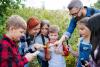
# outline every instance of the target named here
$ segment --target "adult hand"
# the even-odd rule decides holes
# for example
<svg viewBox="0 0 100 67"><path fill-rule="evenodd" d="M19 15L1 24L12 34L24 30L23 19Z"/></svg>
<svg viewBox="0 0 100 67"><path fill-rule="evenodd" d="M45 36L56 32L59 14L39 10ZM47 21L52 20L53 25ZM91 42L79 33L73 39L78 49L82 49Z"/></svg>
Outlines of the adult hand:
<svg viewBox="0 0 100 67"><path fill-rule="evenodd" d="M67 36L68 35L63 35L60 40L57 41L53 44L57 45L61 43L66 39L68 39Z"/></svg>
<svg viewBox="0 0 100 67"><path fill-rule="evenodd" d="M68 36L66 35L62 35L61 40L60 38L59 42L62 42L68 39Z"/></svg>

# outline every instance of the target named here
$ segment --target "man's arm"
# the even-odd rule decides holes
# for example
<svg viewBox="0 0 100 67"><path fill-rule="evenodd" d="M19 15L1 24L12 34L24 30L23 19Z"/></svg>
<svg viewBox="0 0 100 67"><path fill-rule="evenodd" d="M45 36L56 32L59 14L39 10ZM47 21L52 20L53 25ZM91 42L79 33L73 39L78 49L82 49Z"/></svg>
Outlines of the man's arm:
<svg viewBox="0 0 100 67"><path fill-rule="evenodd" d="M75 18L72 18L68 27L68 28L64 34L68 36L68 37L72 37L71 36L76 26L77 22Z"/></svg>
<svg viewBox="0 0 100 67"><path fill-rule="evenodd" d="M68 28L59 41L59 42L63 42L65 39L69 39L71 36L76 26L77 22L78 21L74 19L76 18L72 18L71 20Z"/></svg>

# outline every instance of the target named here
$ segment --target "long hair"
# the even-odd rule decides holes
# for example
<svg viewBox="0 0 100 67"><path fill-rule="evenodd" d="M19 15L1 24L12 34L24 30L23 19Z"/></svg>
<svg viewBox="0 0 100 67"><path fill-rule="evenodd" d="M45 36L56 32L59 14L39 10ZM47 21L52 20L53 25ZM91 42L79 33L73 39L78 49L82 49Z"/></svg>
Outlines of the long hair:
<svg viewBox="0 0 100 67"><path fill-rule="evenodd" d="M81 24L80 23L85 25L88 29L90 29L88 21L89 19L89 17L85 17L83 18L77 22L77 24Z"/></svg>
<svg viewBox="0 0 100 67"><path fill-rule="evenodd" d="M96 55L96 57L94 57L94 53L97 48L98 48L98 52L100 49L100 13L99 13L97 14L96 14L91 17L90 18L88 21L91 32L90 43L91 41L92 46L92 50L91 54L94 61L95 63L99 62L97 61L100 60L100 55L99 51Z"/></svg>
<svg viewBox="0 0 100 67"><path fill-rule="evenodd" d="M47 25L48 27L48 29L50 25L50 21L48 20L43 20L42 19L40 28L40 32L39 35L41 32L41 30L44 25ZM47 35L45 35L48 39L49 28L48 30Z"/></svg>

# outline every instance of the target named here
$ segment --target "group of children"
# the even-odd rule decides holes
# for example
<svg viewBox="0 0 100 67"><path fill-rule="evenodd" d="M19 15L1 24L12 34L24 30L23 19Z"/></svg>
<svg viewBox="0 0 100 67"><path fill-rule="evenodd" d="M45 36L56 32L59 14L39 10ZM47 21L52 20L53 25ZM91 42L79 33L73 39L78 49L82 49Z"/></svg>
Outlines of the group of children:
<svg viewBox="0 0 100 67"><path fill-rule="evenodd" d="M48 24L51 23L47 20L44 20L40 21L39 19L35 17L32 17L28 19L27 23L27 27L25 35L23 35L18 43L19 45L19 51L21 55L21 56L25 56L25 54L29 53L33 53L37 51L39 51L38 55L37 53L37 58L39 63L41 67L53 67L57 66L62 67L60 66L66 67L66 63L64 57L64 56L68 55L68 50L65 44L64 46L62 43L58 45L54 45L54 44L58 39L59 35L58 37L59 29L60 28L56 25L52 25ZM29 63L28 63L23 66L25 67L29 67Z"/></svg>
<svg viewBox="0 0 100 67"><path fill-rule="evenodd" d="M42 67L66 67L66 62L64 56L68 56L69 51L72 55L73 55L77 57L77 65L75 66L80 67L98 67L100 66L99 62L100 63L99 47L99 40L100 34L99 36L100 25L99 27L100 14L98 14L94 16L89 18L90 17L86 17L78 21L77 26L78 29L80 34L80 41L78 47L78 51L73 51L71 47L71 45L69 45L69 47L62 42L58 44L55 44L56 41L58 41L59 34L58 36L59 31L60 31L58 26L56 25L50 25L48 20L44 20L40 21L38 18L34 17L29 18L26 25L26 23L25 20L21 17L17 15L13 15L10 17L8 19L6 23L7 23L6 29L7 31L6 33L0 41L0 67L29 67L29 61L30 63L33 59L34 61L34 57L37 56L37 58L41 66ZM35 56L34 54L37 50L38 52ZM90 62L92 57L92 61L90 64ZM91 63L94 64L91 66ZM94 26L97 25L97 27Z"/></svg>

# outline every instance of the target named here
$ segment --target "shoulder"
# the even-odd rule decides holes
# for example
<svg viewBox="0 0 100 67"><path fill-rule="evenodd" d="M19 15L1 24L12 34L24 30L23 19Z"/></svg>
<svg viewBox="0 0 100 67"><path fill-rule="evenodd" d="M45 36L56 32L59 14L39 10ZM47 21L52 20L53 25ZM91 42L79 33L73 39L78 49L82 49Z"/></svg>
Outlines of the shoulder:
<svg viewBox="0 0 100 67"><path fill-rule="evenodd" d="M41 35L40 34L35 37L37 38L41 38Z"/></svg>
<svg viewBox="0 0 100 67"><path fill-rule="evenodd" d="M76 18L72 16L71 21L72 22L74 22L78 20Z"/></svg>
<svg viewBox="0 0 100 67"><path fill-rule="evenodd" d="M9 50L7 49L11 47L11 45L8 41L4 40L0 40L0 50L4 51L5 50Z"/></svg>
<svg viewBox="0 0 100 67"><path fill-rule="evenodd" d="M100 13L100 9L93 8L87 7L87 10L92 11L94 11L94 13Z"/></svg>

